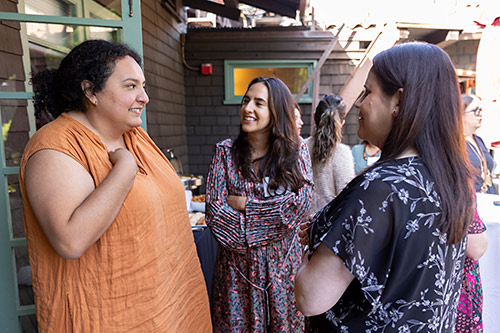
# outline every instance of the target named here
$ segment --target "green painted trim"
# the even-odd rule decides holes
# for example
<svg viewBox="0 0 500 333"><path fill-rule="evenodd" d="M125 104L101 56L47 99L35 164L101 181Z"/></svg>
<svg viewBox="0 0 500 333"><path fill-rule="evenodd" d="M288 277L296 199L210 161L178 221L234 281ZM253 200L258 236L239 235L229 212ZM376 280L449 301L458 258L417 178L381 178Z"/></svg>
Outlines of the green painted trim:
<svg viewBox="0 0 500 333"><path fill-rule="evenodd" d="M6 92L0 91L0 99L31 99L34 95L34 93L32 92Z"/></svg>
<svg viewBox="0 0 500 333"><path fill-rule="evenodd" d="M3 167L3 174L6 175L18 175L19 171L19 167ZM3 144L2 147L3 149ZM3 150L2 151L3 153Z"/></svg>
<svg viewBox="0 0 500 333"><path fill-rule="evenodd" d="M59 16L39 15L16 13L0 12L0 20L7 21L18 21L22 22L43 23L59 24L68 25L90 26L107 27L114 27L121 28L123 24L122 20L115 20L97 19L91 18L71 17Z"/></svg>
<svg viewBox="0 0 500 333"><path fill-rule="evenodd" d="M20 316L36 314L36 309L34 305L29 305L27 306L19 306L17 310L18 317L19 316Z"/></svg>
<svg viewBox="0 0 500 333"><path fill-rule="evenodd" d="M129 0L121 0L122 9L123 35L123 42L133 48L140 55L143 60L142 62L144 63L143 51L142 28L140 0L132 1L132 8L129 7ZM141 127L147 131L147 123L146 108L141 115L142 123ZM132 16L129 15L132 13Z"/></svg>
<svg viewBox="0 0 500 333"><path fill-rule="evenodd" d="M224 63L231 66L236 67L236 66L240 67L244 66L246 68L259 68L274 67L278 68L295 67L305 67L302 65L315 65L317 61L315 60L225 60Z"/></svg>
<svg viewBox="0 0 500 333"><path fill-rule="evenodd" d="M16 269L12 269L13 261L13 250L10 244L11 239L11 234L9 226L10 221L8 214L10 210L8 206L8 195L6 190L6 177L0 177L0 225L0 268L0 288L2 296L0 298L0 325L3 331L10 332L20 332L21 330L19 323L16 305L17 303L17 288L15 278Z"/></svg>
<svg viewBox="0 0 500 333"><path fill-rule="evenodd" d="M22 237L24 238L19 238L11 239L10 241L10 245L13 247L18 247L27 246L27 243L26 238Z"/></svg>
<svg viewBox="0 0 500 333"><path fill-rule="evenodd" d="M223 102L225 104L232 105L241 103L242 96L234 95L234 68L266 68L270 67L277 68L299 68L308 67L308 75L310 75L318 62L315 60L224 60L224 84L225 98ZM303 95L299 101L299 103L312 103L312 97L313 83L311 82L308 89L308 93ZM293 95L295 98L296 94Z"/></svg>

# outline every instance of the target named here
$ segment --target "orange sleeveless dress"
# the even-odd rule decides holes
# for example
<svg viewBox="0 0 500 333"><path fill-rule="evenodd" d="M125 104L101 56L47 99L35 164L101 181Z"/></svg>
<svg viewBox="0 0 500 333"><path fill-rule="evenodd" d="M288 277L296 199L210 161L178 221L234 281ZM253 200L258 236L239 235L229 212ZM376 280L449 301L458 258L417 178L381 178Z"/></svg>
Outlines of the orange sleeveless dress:
<svg viewBox="0 0 500 333"><path fill-rule="evenodd" d="M33 154L43 149L53 149L64 153L76 160L91 174L97 187L105 178L112 168L106 148L97 136L83 125L66 114L62 114L54 121L46 125L35 134L25 149L20 168L20 180L23 199L24 222L32 273L39 332L212 332L207 293L187 213L183 186L172 167L144 130L138 127L124 134L125 143L138 162L139 170L134 183L116 219L98 241L94 244L77 260L63 259L53 250L35 216L26 195L24 176L26 163Z"/></svg>

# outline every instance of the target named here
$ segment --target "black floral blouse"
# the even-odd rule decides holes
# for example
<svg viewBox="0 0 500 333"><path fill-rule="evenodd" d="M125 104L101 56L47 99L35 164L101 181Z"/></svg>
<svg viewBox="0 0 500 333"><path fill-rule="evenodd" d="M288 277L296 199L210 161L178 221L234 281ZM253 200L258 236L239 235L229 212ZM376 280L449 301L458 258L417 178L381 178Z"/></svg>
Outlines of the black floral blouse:
<svg viewBox="0 0 500 333"><path fill-rule="evenodd" d="M434 181L420 159L412 157L386 162L355 178L339 196L314 217L310 231L312 253L322 243L338 255L355 278L336 305L324 314L307 319L306 327L309 332L453 332L460 290L466 245L465 237L459 244L446 245L447 236L435 226L441 214L440 201Z"/></svg>

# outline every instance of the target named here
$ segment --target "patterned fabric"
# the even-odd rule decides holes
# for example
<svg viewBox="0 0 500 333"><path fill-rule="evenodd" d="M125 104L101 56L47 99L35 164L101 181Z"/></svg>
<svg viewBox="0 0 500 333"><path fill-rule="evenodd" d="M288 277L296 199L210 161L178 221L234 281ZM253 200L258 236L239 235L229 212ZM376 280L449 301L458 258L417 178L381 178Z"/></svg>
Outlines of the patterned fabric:
<svg viewBox="0 0 500 333"><path fill-rule="evenodd" d="M299 162L306 182L297 194L288 191L284 194L266 197L263 184L244 179L233 163L231 154L232 140L228 139L217 144L207 179L207 224L220 244L216 263L212 297L212 308L213 324L215 332L298 332L304 330L304 317L298 310L295 302L294 285L295 274L300 264L301 247L298 241L297 230L299 224L303 222L311 205L313 187L311 166L306 145L302 142L300 151ZM229 194L247 197L246 212L236 211L228 205L226 199Z"/></svg>
<svg viewBox="0 0 500 333"><path fill-rule="evenodd" d="M306 325L308 332L453 332L458 303L466 245L465 238L455 245L446 245L447 236L436 227L436 222L441 216L440 197L436 191L434 182L420 158L411 157L386 162L355 178L339 196L314 217L310 231L311 248L312 252L322 243L332 250L344 263L355 278L336 305L322 315L308 318Z"/></svg>
<svg viewBox="0 0 500 333"><path fill-rule="evenodd" d="M464 277L462 281L462 286L459 303L455 332L460 333L479 333L483 332L482 313L482 309L483 293L479 268L479 262L468 257L466 257L464 267ZM468 232L470 234L478 234L486 231L486 227L478 215L477 211L476 211L474 220L469 227Z"/></svg>
<svg viewBox="0 0 500 333"><path fill-rule="evenodd" d="M481 169L481 160L479 156L475 153L474 149L471 144L472 143L467 142L467 155L470 161L474 168L478 169L478 174L475 181L475 188L476 192L481 192L481 187L483 183L482 175L480 171ZM494 162L493 158L486 147L483 141L479 136L473 135L474 140L480 149L486 159L487 167L491 173L493 172ZM489 186L487 192L487 193L492 194L497 194L496 190L494 186Z"/></svg>

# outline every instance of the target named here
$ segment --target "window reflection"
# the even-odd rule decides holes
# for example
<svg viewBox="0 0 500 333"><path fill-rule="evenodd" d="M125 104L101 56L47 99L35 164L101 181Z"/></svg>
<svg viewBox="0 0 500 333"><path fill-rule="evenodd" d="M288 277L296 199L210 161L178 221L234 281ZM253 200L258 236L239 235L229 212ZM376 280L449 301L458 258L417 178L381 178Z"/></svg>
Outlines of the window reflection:
<svg viewBox="0 0 500 333"><path fill-rule="evenodd" d="M26 29L28 42L27 44L28 50L24 50L21 35L22 29L16 27L8 24L0 23L0 29L4 30L9 37L9 49L0 48L0 64L6 64L3 72L0 72L0 91L13 92L23 92L32 91L29 82L31 76L43 70L50 68L56 68L64 56L75 46L87 39L102 39L110 41L122 41L122 32L120 28L97 27L89 27L54 24L32 23L19 23Z"/></svg>
<svg viewBox="0 0 500 333"><path fill-rule="evenodd" d="M0 100L0 109L2 124L3 146L4 146L5 166L20 166L20 159L25 146L29 139L29 123L27 109L28 101L24 100Z"/></svg>
<svg viewBox="0 0 500 333"><path fill-rule="evenodd" d="M12 238L15 239L24 238L25 236L23 219L22 206L22 195L21 195L19 179L18 174L14 175L7 175L6 178L8 186L9 200L10 212L12 231Z"/></svg>
<svg viewBox="0 0 500 333"><path fill-rule="evenodd" d="M6 3L2 5L2 11L38 15L62 16L66 16L109 19L114 20L121 20L121 0L42 0L28 0L20 1L16 4L17 1L9 1L1 0Z"/></svg>
<svg viewBox="0 0 500 333"><path fill-rule="evenodd" d="M297 94L308 77L308 68L304 67L302 68L292 67L290 68L234 68L234 94L238 96L242 96L244 95L251 80L258 76L269 77L277 77L285 83L293 94Z"/></svg>

